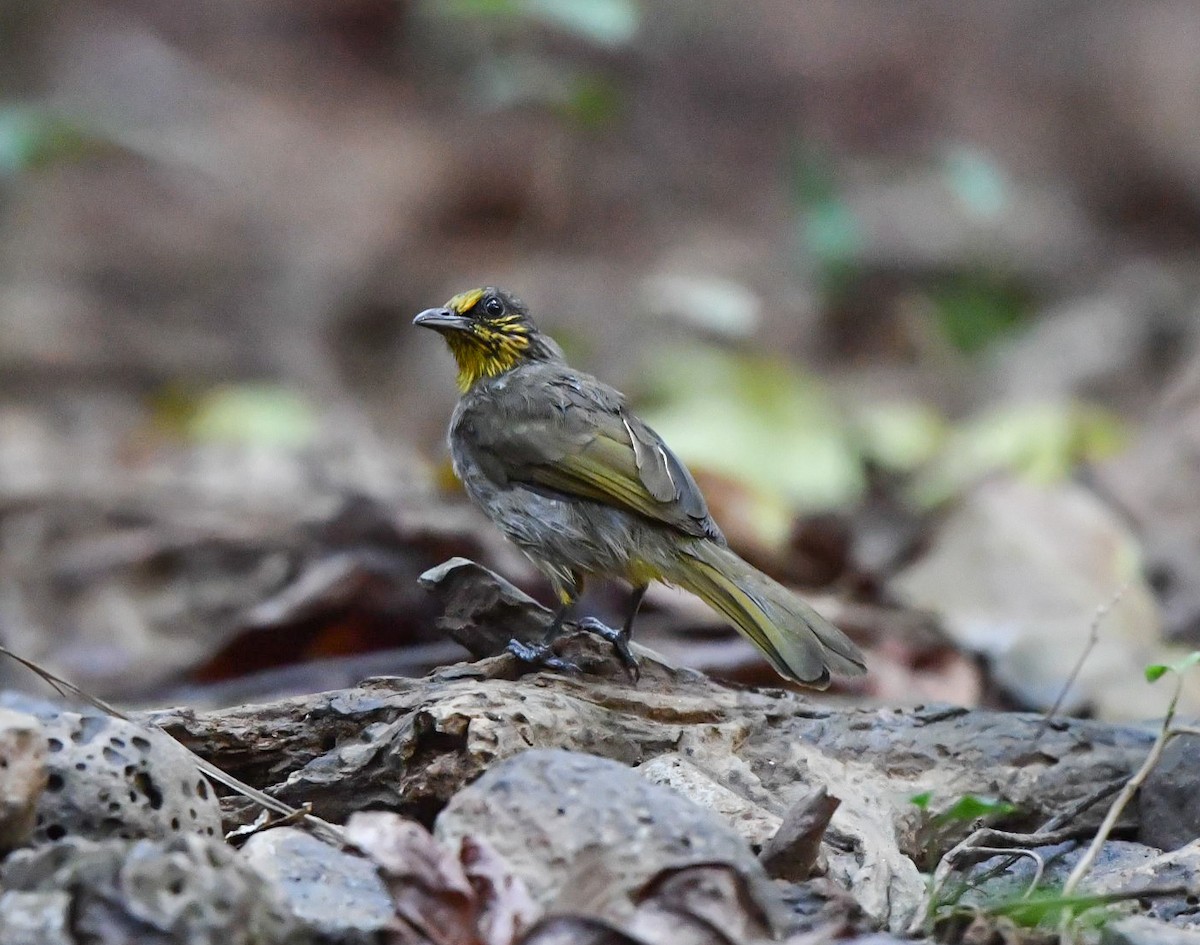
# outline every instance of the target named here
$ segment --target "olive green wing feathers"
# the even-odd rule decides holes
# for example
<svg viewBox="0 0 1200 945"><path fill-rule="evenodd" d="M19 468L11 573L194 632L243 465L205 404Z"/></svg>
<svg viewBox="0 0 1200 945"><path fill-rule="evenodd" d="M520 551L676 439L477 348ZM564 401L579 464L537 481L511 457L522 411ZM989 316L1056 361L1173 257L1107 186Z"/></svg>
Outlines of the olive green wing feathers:
<svg viewBox="0 0 1200 945"><path fill-rule="evenodd" d="M507 422L490 431L476 431L476 442L504 465L504 476L511 481L522 481L554 491L611 505L679 529L686 534L723 540L693 477L655 432L627 409L618 393L593 379L571 374L552 380L538 397L525 398L508 413Z"/></svg>

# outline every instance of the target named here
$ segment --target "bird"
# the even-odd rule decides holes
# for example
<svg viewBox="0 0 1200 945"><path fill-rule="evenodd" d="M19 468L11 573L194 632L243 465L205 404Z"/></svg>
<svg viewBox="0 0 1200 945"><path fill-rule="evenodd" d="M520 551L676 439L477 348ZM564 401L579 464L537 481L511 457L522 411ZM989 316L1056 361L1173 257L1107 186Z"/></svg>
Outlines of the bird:
<svg viewBox="0 0 1200 945"><path fill-rule="evenodd" d="M619 630L588 617L573 623L606 637L636 679L638 663L630 648L635 617L651 582L679 586L702 599L759 648L780 676L810 688L825 689L834 675L856 676L867 670L857 646L797 595L746 562L729 547L691 473L657 433L631 410L623 394L567 363L561 348L532 322L527 306L511 293L491 286L456 294L442 306L420 311L412 324L440 333L456 362L460 396L449 425L448 441L454 471L469 497L550 582L560 603L541 644L512 641L508 649L523 660L558 669L576 668L555 655L550 645L563 631L588 578L625 580L632 589L627 615Z"/></svg>

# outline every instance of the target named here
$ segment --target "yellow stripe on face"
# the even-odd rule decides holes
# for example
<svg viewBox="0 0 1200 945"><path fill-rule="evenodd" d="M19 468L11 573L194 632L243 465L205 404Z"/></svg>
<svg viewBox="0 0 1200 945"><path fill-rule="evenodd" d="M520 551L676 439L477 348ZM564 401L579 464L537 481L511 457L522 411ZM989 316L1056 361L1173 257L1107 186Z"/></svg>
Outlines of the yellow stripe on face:
<svg viewBox="0 0 1200 945"><path fill-rule="evenodd" d="M478 303L484 294L484 289L475 289L453 296L446 304L446 308L451 310L460 315L464 315L474 308Z"/></svg>

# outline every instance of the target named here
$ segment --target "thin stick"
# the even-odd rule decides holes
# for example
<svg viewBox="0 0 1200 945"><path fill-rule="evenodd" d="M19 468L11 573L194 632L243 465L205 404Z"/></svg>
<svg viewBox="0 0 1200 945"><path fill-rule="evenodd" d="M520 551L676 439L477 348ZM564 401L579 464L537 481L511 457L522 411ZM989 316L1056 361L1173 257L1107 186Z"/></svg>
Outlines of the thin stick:
<svg viewBox="0 0 1200 945"><path fill-rule="evenodd" d="M190 755L197 769L214 782L248 798L265 808L289 818L303 819L318 832L340 845L348 845L342 829L316 816L294 807L239 780L198 755L156 724L136 721L122 711L85 691L27 658L23 657L0 645L0 655L6 656L33 672L66 698L74 697L110 715L137 725L147 725L164 734Z"/></svg>
<svg viewBox="0 0 1200 945"><path fill-rule="evenodd" d="M1124 810L1160 759L1165 746L1173 734L1171 727L1177 704L1182 692L1183 674L1176 674L1176 685L1160 730L1143 764L1122 789L1110 807L1098 831L1086 851L1069 876L1062 890L1063 896L1070 896L1092 867L1101 849Z"/></svg>
<svg viewBox="0 0 1200 945"><path fill-rule="evenodd" d="M1131 583L1127 581L1108 602L1098 607L1090 624L1089 638L1077 661L1069 674L1054 703L1045 714L1034 736L1035 741L1043 735L1053 718L1057 715L1070 691L1075 684L1087 659L1098 643L1101 624L1129 590Z"/></svg>

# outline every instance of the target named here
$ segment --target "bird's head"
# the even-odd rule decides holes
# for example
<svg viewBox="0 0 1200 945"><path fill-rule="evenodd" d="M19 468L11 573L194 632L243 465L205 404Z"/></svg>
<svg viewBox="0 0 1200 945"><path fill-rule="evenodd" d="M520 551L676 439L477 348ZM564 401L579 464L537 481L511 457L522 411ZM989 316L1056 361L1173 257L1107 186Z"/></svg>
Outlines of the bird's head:
<svg viewBox="0 0 1200 945"><path fill-rule="evenodd" d="M465 392L481 378L497 376L527 360L547 358L557 353L557 348L539 332L530 320L525 306L515 297L492 286L457 294L442 307L425 310L415 317L413 324L435 330L443 336L457 361L459 388Z"/></svg>

